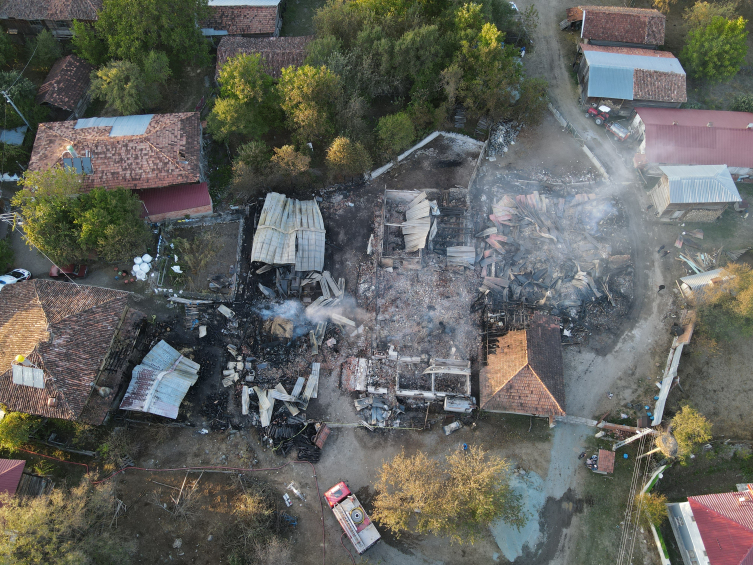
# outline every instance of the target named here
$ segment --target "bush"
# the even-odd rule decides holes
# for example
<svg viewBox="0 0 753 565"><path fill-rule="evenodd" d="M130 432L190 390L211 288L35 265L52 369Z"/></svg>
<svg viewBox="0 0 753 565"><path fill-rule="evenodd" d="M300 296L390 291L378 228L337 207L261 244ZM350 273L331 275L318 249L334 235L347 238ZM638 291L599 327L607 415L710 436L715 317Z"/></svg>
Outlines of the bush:
<svg viewBox="0 0 753 565"><path fill-rule="evenodd" d="M55 38L49 30L42 30L37 36L27 43L27 54L32 60L32 66L36 68L49 69L55 61L61 57L62 51L60 44ZM32 53L34 54L32 59Z"/></svg>
<svg viewBox="0 0 753 565"><path fill-rule="evenodd" d="M383 152L389 159L393 159L403 151L408 148L415 138L415 128L408 114L404 112L385 116L379 119L376 131L380 147Z"/></svg>
<svg viewBox="0 0 753 565"><path fill-rule="evenodd" d="M9 412L0 422L0 448L13 452L29 441L31 436L42 421L39 417L19 412Z"/></svg>
<svg viewBox="0 0 753 565"><path fill-rule="evenodd" d="M747 34L746 27L747 21L742 17L732 20L728 20L721 16L715 16L706 26L693 29L688 35L688 39L681 53L680 57L684 67L695 78L716 82L730 79L737 74L747 55Z"/></svg>
<svg viewBox="0 0 753 565"><path fill-rule="evenodd" d="M731 111L748 112L753 112L753 95L747 94L741 94L734 97L730 107Z"/></svg>
<svg viewBox="0 0 753 565"><path fill-rule="evenodd" d="M366 150L362 144L341 136L335 139L327 150L326 160L331 178L338 178L351 177L364 174L371 168L371 160Z"/></svg>
<svg viewBox="0 0 753 565"><path fill-rule="evenodd" d="M14 252L9 237L4 239L0 239L0 272L4 272L8 270L12 267L14 260Z"/></svg>

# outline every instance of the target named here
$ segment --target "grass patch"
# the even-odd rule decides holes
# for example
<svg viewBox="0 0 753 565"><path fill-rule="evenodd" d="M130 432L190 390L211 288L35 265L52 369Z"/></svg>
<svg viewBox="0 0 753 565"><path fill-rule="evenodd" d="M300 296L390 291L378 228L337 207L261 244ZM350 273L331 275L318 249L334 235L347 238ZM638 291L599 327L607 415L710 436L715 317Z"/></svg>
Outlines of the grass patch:
<svg viewBox="0 0 753 565"><path fill-rule="evenodd" d="M614 475L605 475L588 472L584 482L583 496L587 503L582 519L582 523L573 557L571 562L586 565L603 565L606 557L618 555L622 531L620 524L624 519L625 509L630 493L631 479L635 463L636 451L636 444L631 444L617 451ZM586 450L589 455L601 448L611 450L611 442L601 441L595 438L589 438L586 443ZM633 563L644 563L650 561L641 555L641 544L636 542ZM623 459L623 453L629 453L629 459Z"/></svg>
<svg viewBox="0 0 753 565"><path fill-rule="evenodd" d="M661 529L657 529L656 531L658 539L659 539L664 557L669 559L670 557L668 549L660 530Z"/></svg>
<svg viewBox="0 0 753 565"><path fill-rule="evenodd" d="M326 0L288 0L283 16L283 23L280 35L293 37L297 36L314 35L313 17L316 11L326 4Z"/></svg>
<svg viewBox="0 0 753 565"><path fill-rule="evenodd" d="M507 414L502 414L480 411L478 419L504 434L512 434L530 441L548 441L552 438L548 422L545 418L537 418L523 415Z"/></svg>

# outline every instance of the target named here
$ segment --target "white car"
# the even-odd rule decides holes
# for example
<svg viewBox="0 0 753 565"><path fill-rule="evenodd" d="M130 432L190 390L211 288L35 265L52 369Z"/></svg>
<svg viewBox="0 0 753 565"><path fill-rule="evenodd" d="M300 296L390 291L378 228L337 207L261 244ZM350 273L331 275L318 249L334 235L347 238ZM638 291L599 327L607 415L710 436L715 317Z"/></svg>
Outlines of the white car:
<svg viewBox="0 0 753 565"><path fill-rule="evenodd" d="M11 284L17 283L16 282L29 280L32 278L32 274L28 271L24 269L15 269L4 275L0 276L0 290L6 285Z"/></svg>
<svg viewBox="0 0 753 565"><path fill-rule="evenodd" d="M519 12L519 10L517 6L514 2L509 2L510 5L515 12Z"/></svg>

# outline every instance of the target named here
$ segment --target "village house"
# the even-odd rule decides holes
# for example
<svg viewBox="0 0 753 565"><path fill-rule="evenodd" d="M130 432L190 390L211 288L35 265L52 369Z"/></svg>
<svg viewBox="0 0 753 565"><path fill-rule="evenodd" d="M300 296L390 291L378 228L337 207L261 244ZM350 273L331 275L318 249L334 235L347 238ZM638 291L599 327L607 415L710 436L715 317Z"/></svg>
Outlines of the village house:
<svg viewBox="0 0 753 565"><path fill-rule="evenodd" d="M753 485L749 485L741 492L734 492L688 497L687 502L667 504L669 520L685 565L741 565L750 563L753 558L753 490Z"/></svg>
<svg viewBox="0 0 753 565"><path fill-rule="evenodd" d="M623 47L612 47L583 44L579 46L578 78L581 89L581 102L595 106L605 105L611 108L616 115L629 116L635 107L643 106L677 108L687 100L686 87L686 74L679 61L670 52Z"/></svg>
<svg viewBox="0 0 753 565"><path fill-rule="evenodd" d="M567 19L560 25L563 29L567 28L580 29L580 37L587 43L592 45L634 47L652 49L664 44L666 16L655 9L644 9L613 6L579 6L567 9Z"/></svg>
<svg viewBox="0 0 753 565"><path fill-rule="evenodd" d="M741 112L637 107L630 127L634 137L641 144L634 158L634 165L647 175L660 176L662 165L714 165L725 164L734 179L741 180L753 174L753 113Z"/></svg>
<svg viewBox="0 0 753 565"><path fill-rule="evenodd" d="M280 37L258 38L236 37L223 37L218 46L215 78L218 79L220 71L227 60L241 54L257 54L261 55L266 72L275 79L279 79L283 68L291 66L297 67L302 65L306 56L306 45L312 40L314 36L301 36L297 37Z"/></svg>
<svg viewBox="0 0 753 565"><path fill-rule="evenodd" d="M537 312L532 318L528 329L508 332L505 336L497 338L497 346L494 353L489 355L487 365L481 369L479 378L480 396L480 410L492 412L513 413L547 417L552 425L554 416L565 416L564 374L560 332L560 319Z"/></svg>
<svg viewBox="0 0 753 565"><path fill-rule="evenodd" d="M210 15L209 19L200 23L204 35L210 37L219 36L278 37L282 24L282 12L284 8L284 0L208 0Z"/></svg>
<svg viewBox="0 0 753 565"><path fill-rule="evenodd" d="M120 388L144 315L128 306L129 293L105 288L47 280L31 280L4 286L0 292L0 402L12 411L99 425L104 422Z"/></svg>
<svg viewBox="0 0 753 565"><path fill-rule="evenodd" d="M102 0L4 0L0 5L0 24L6 32L12 35L30 36L35 35L47 28L57 39L68 39L72 37L72 21L76 20L86 23L92 23L97 20L97 12L102 9Z"/></svg>
<svg viewBox="0 0 753 565"><path fill-rule="evenodd" d="M144 214L151 222L212 214L212 205L204 175L201 123L198 112L81 119L73 121L43 123L39 125L29 165L29 171L46 170L56 166L71 167L83 174L82 184L85 191L99 186L108 189L123 188L135 190L145 204Z"/></svg>
<svg viewBox="0 0 753 565"><path fill-rule="evenodd" d="M713 221L721 215L730 203L741 202L742 200L726 165L693 165L689 166L661 166L662 177L650 193L658 218L664 221L675 221L708 222Z"/></svg>
<svg viewBox="0 0 753 565"><path fill-rule="evenodd" d="M89 90L91 73L95 67L74 55L68 55L55 62L40 88L36 100L38 104L50 107L54 116L62 120L72 117L77 118L83 115L90 101Z"/></svg>

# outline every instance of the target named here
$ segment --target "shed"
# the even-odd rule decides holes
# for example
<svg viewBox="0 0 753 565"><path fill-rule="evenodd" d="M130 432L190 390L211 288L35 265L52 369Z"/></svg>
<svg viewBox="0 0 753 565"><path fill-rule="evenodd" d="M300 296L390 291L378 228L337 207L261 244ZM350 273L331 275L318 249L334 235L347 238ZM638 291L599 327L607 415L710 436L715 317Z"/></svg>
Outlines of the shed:
<svg viewBox="0 0 753 565"><path fill-rule="evenodd" d="M564 373L560 331L560 319L537 312L532 318L528 330L512 331L497 340L497 347L494 354L489 354L487 366L480 371L480 409L488 411L527 414L552 418L565 415Z"/></svg>
<svg viewBox="0 0 753 565"><path fill-rule="evenodd" d="M183 219L187 216L198 217L209 215L213 213L212 201L208 190L208 186L205 182L150 189L136 192L143 204L142 217L153 223L157 223L167 220Z"/></svg>
<svg viewBox="0 0 753 565"><path fill-rule="evenodd" d="M614 472L615 462L615 452L610 450L599 449L597 463L597 467L594 472L602 474L611 474Z"/></svg>
<svg viewBox="0 0 753 565"><path fill-rule="evenodd" d="M66 119L70 117L77 118L85 112L90 100L88 92L90 84L90 75L95 67L74 55L68 55L55 62L40 88L36 98L37 104L45 104L60 112L60 119Z"/></svg>
<svg viewBox="0 0 753 565"><path fill-rule="evenodd" d="M679 61L670 52L624 47L611 47L582 44L578 47L581 55L578 71L578 77L581 88L582 103L593 104L605 103L619 114L629 115L635 106L656 106L677 108L687 100L686 89L686 74Z"/></svg>
<svg viewBox="0 0 753 565"><path fill-rule="evenodd" d="M208 0L210 17L200 23L202 33L208 37L234 35L250 37L278 37L282 24L283 0Z"/></svg>
<svg viewBox="0 0 753 565"><path fill-rule="evenodd" d="M681 283L680 287L683 293L686 297L690 297L692 294L709 286L721 284L730 277L724 274L724 269L719 268L701 273L680 278Z"/></svg>
<svg viewBox="0 0 753 565"><path fill-rule="evenodd" d="M696 165L692 166L661 166L662 177L649 194L656 209L659 219L669 221L695 221L710 222L718 218L730 203L741 202L742 200L726 165Z"/></svg>
<svg viewBox="0 0 753 565"><path fill-rule="evenodd" d="M185 357L162 339L144 358L141 363L133 369L131 381L121 404L120 409L146 412L171 418L177 418L180 404L191 386L197 381L200 365Z"/></svg>
<svg viewBox="0 0 753 565"><path fill-rule="evenodd" d="M648 175L661 176L661 165L717 165L725 162L731 175L739 179L753 174L753 113L743 112L659 108L637 107L635 116L631 124L634 138L641 141L638 151L634 157L634 165Z"/></svg>
<svg viewBox="0 0 753 565"><path fill-rule="evenodd" d="M325 230L321 213L315 200L301 201L290 199L279 193L267 193L253 242L251 260L274 265L295 265L295 271L323 271L325 244Z"/></svg>
<svg viewBox="0 0 753 565"><path fill-rule="evenodd" d="M623 46L631 46L649 48L653 48L664 43L666 16L655 9L645 9L616 6L578 6L567 10L567 22L572 27L581 29L581 38L594 45Z"/></svg>

